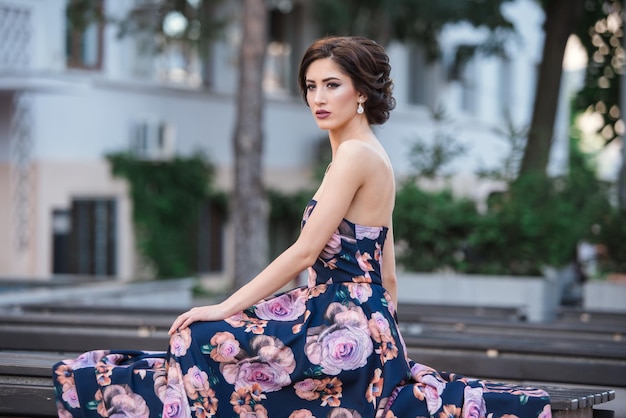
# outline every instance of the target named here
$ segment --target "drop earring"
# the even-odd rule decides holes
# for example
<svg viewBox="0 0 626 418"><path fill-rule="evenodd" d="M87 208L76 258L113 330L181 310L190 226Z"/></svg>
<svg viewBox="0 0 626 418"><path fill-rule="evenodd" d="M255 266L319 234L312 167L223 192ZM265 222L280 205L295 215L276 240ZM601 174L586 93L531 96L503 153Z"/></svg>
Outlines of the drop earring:
<svg viewBox="0 0 626 418"><path fill-rule="evenodd" d="M364 111L364 109L361 101L358 102L357 112L358 114L362 114Z"/></svg>

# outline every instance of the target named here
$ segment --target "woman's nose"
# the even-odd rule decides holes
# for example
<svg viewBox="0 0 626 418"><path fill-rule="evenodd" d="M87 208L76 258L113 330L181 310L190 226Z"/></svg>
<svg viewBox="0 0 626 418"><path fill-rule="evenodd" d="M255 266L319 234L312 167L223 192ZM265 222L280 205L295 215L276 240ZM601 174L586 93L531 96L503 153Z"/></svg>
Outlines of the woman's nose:
<svg viewBox="0 0 626 418"><path fill-rule="evenodd" d="M325 103L325 96L322 90L320 89L316 89L314 95L314 101L316 104Z"/></svg>

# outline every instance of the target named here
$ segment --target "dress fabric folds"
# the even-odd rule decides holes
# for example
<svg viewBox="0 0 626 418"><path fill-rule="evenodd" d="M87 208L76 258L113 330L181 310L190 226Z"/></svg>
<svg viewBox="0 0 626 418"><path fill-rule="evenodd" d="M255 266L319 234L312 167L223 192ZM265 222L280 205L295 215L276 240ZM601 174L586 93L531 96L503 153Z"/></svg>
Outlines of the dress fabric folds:
<svg viewBox="0 0 626 418"><path fill-rule="evenodd" d="M99 350L87 352L76 358L55 363L52 373L59 417L123 417L164 418L200 417L343 418L380 417L384 418L445 417L551 417L548 393L541 390L468 378L452 373L441 372L409 359L397 325L395 309L389 295L382 286L381 263L387 228L359 225L344 219L308 272L308 284L268 298L223 321L196 323L172 336L167 352ZM303 226L316 204L313 199L305 208Z"/></svg>

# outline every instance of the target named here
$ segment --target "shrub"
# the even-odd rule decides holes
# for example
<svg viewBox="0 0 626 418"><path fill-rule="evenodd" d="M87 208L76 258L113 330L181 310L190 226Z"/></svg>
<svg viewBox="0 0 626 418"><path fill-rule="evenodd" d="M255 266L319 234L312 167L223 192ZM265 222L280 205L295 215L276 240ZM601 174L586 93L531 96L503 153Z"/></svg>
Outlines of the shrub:
<svg viewBox="0 0 626 418"><path fill-rule="evenodd" d="M453 198L452 193L447 190L428 192L422 190L413 182L406 182L398 189L394 214L394 236L398 249L397 262L407 270L420 271L429 271L446 269L465 270L464 250L469 236L478 221L478 215L474 203L469 200Z"/></svg>

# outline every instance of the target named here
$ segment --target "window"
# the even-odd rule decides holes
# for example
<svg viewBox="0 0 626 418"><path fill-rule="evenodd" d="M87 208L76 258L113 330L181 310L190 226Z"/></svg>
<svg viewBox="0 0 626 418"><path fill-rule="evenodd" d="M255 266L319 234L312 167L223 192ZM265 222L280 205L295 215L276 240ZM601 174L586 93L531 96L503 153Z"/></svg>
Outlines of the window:
<svg viewBox="0 0 626 418"><path fill-rule="evenodd" d="M82 2L70 2L67 7L66 36L66 58L67 66L71 68L76 68L98 70L102 68L104 23L103 14L103 0L89 0L86 5Z"/></svg>
<svg viewBox="0 0 626 418"><path fill-rule="evenodd" d="M205 203L199 213L197 233L196 239L197 241L196 249L197 247L196 268L198 273L206 273L219 271L223 271L223 247L224 243L223 236L223 227L225 223L226 214L224 206L214 201L210 201Z"/></svg>
<svg viewBox="0 0 626 418"><path fill-rule="evenodd" d="M52 274L73 274L103 276L116 276L117 224L116 203L114 199L103 198L95 199L73 199L70 210L54 210L52 214L52 233L53 245Z"/></svg>
<svg viewBox="0 0 626 418"><path fill-rule="evenodd" d="M27 68L31 65L31 59L33 52L33 21L30 7L28 5L20 6L0 3L0 72L4 70L17 70Z"/></svg>
<svg viewBox="0 0 626 418"><path fill-rule="evenodd" d="M437 69L438 63L434 62L429 62L427 58L423 47L418 45L409 46L409 78L410 82L409 89L409 101L414 104L432 107L436 107L436 89L439 81L437 77Z"/></svg>
<svg viewBox="0 0 626 418"><path fill-rule="evenodd" d="M510 113L513 100L513 78L512 74L513 70L513 66L511 60L506 57L502 57L499 62L499 106L502 112L502 116L506 116Z"/></svg>
<svg viewBox="0 0 626 418"><path fill-rule="evenodd" d="M287 95L291 93L296 85L296 75L293 70L295 66L293 61L294 57L291 46L294 42L295 35L294 26L296 26L294 8L299 7L288 2L279 2L269 13L269 36L265 64L265 68L263 86L265 92L276 95Z"/></svg>
<svg viewBox="0 0 626 418"><path fill-rule="evenodd" d="M470 59L465 66L463 71L462 80L461 105L461 109L471 115L475 114L477 101L477 85L476 66L477 64L475 59Z"/></svg>

